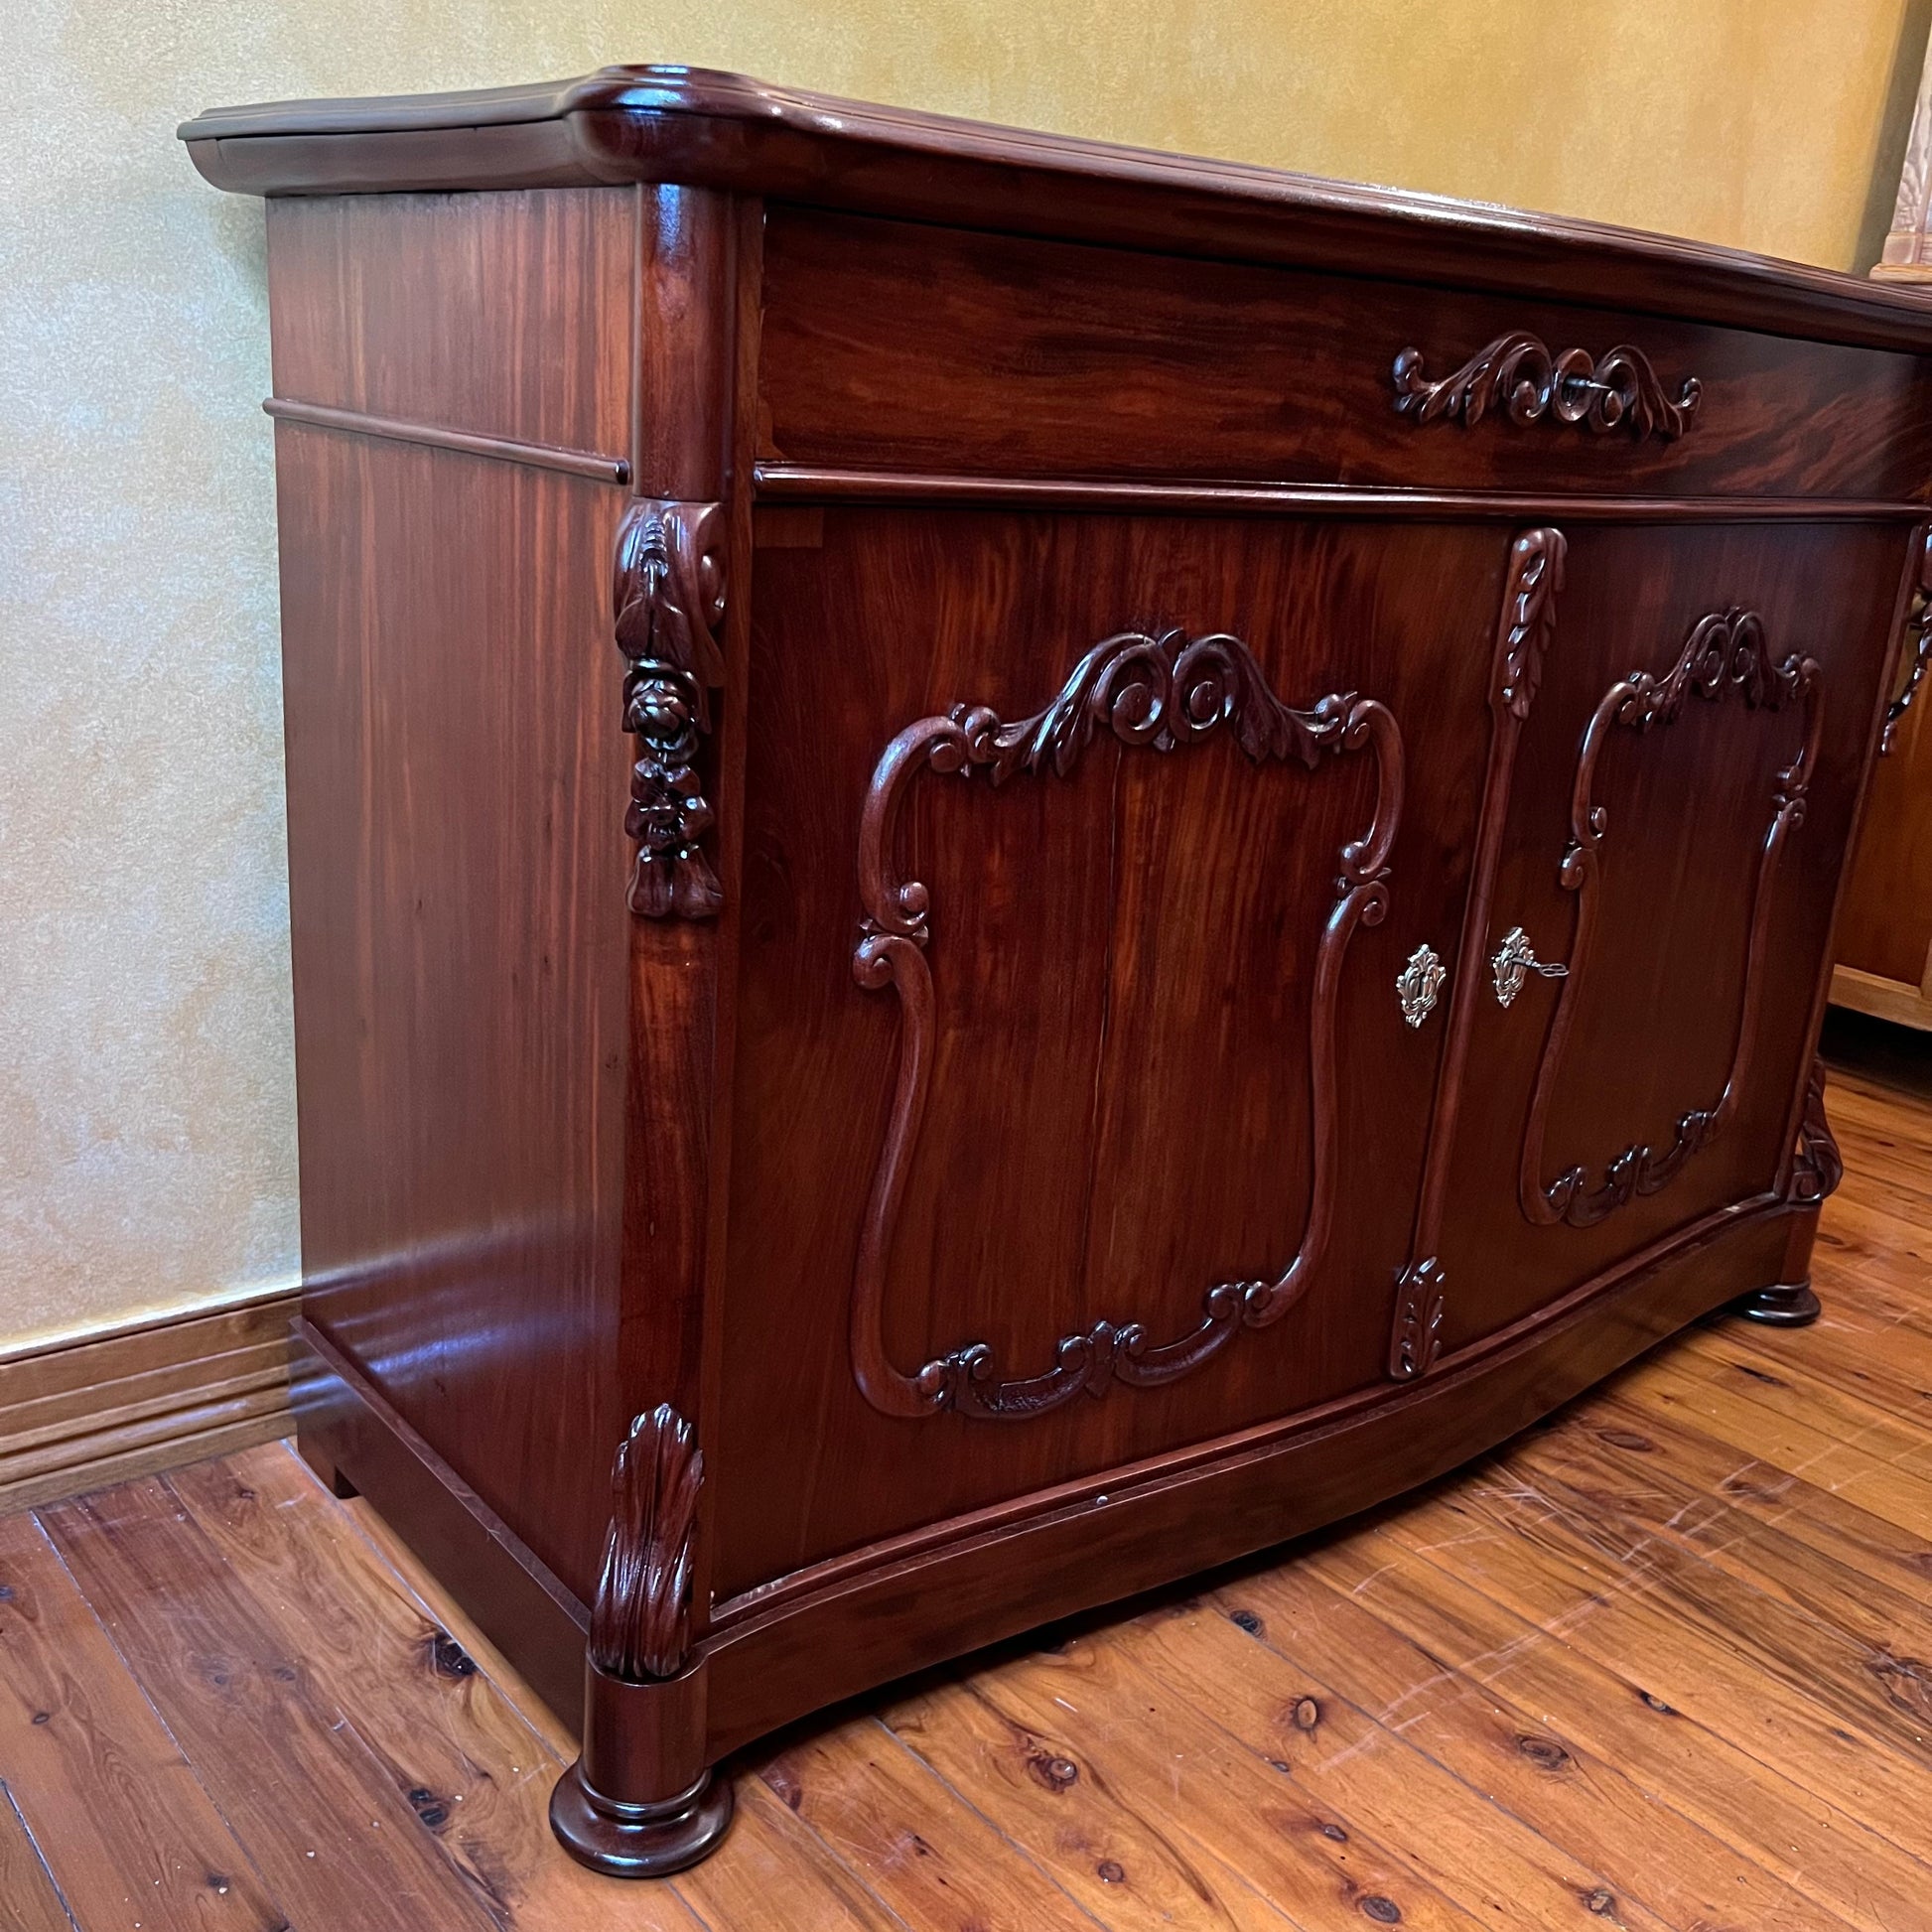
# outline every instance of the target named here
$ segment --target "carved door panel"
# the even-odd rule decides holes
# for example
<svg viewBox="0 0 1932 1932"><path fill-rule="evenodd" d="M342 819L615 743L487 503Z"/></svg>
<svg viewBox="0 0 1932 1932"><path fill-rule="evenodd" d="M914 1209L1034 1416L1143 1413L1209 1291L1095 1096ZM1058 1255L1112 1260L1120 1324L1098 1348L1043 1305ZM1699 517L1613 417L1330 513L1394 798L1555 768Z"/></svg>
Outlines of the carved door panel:
<svg viewBox="0 0 1932 1932"><path fill-rule="evenodd" d="M1637 1256L1782 1184L1805 1069L1797 1058L1824 966L1835 882L1876 695L1858 632L1883 631L1895 610L1908 533L1895 527L1716 526L1670 530L1590 527L1530 532L1518 543L1543 572L1523 606L1525 677L1500 709L1489 782L1488 852L1464 933L1454 1051L1443 1084L1411 1266L1398 1286L1388 1372L1399 1379L1602 1283Z"/></svg>
<svg viewBox="0 0 1932 1932"><path fill-rule="evenodd" d="M753 631L725 1381L720 1588L731 1590L912 1525L1179 1449L1381 1382L1389 1285L1406 1256L1445 1029L1444 971L1466 891L1485 754L1486 685L1510 533L1476 526L846 509L761 515Z"/></svg>

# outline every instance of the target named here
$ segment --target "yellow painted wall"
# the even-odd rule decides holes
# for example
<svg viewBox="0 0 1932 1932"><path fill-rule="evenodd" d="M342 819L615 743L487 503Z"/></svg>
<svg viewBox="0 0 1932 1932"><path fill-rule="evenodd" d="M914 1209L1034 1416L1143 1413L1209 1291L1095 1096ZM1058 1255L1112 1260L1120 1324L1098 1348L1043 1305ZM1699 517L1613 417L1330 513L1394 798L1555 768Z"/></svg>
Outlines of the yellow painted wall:
<svg viewBox="0 0 1932 1932"><path fill-rule="evenodd" d="M1846 266L1861 244L1883 127L1908 101L1926 30L1922 0L739 0L725 7L615 0L0 0L0 1347L285 1284L298 1266L269 428L257 406L268 385L259 207L207 190L172 138L176 121L207 105L272 97L479 85L569 73L618 59L675 59L906 104L1602 217Z"/></svg>

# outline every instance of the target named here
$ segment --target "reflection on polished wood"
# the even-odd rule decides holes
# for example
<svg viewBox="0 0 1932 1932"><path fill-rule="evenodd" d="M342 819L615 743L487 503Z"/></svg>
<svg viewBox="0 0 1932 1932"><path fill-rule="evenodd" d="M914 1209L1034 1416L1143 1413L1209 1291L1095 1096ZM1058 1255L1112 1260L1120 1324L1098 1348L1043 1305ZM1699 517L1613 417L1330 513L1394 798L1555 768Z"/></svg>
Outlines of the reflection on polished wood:
<svg viewBox="0 0 1932 1932"><path fill-rule="evenodd" d="M1932 1047L1881 1040L1885 1073L1834 1071L1830 1103L1848 1173L1825 1209L1814 1266L1826 1312L1813 1328L1770 1332L1724 1318L1691 1329L1488 1459L1339 1532L883 1692L837 1722L759 1745L738 1779L740 1824L711 1861L660 1885L612 1886L554 1852L544 1806L575 1741L362 1500L339 1503L278 1444L0 1522L0 1921L29 1927L447 1928L769 1932L924 1928L1507 1926L1911 1932L1932 1927L1932 1675L1926 1626L1932 1533ZM1874 1034L1840 1024L1826 1044L1870 1052Z"/></svg>

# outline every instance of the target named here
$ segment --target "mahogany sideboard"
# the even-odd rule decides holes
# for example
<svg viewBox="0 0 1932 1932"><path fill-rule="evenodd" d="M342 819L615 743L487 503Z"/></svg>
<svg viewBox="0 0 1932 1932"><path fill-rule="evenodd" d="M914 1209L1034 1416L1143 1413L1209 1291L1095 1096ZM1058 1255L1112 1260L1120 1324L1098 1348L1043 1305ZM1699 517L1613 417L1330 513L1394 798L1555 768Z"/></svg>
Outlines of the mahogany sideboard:
<svg viewBox="0 0 1932 1932"><path fill-rule="evenodd" d="M1437 1476L1717 1306L1801 1321L1817 1207L1839 1174L1814 1061L1840 882L1926 557L1932 449L1932 304L1917 294L1677 240L818 98L686 69L636 67L554 87L212 111L182 131L209 182L267 198L305 1260L298 1404L304 1453L371 1498L584 1738L551 1816L575 1854L613 1872L661 1872L703 1855L731 1815L718 1761L772 1727L918 1666L1285 1539Z"/></svg>

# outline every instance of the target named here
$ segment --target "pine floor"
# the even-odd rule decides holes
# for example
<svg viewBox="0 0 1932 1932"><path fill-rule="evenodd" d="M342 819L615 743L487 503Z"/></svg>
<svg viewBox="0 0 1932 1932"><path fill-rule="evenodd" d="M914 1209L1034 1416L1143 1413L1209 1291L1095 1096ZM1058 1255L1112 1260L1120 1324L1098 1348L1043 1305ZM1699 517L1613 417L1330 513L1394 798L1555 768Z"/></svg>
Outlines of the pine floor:
<svg viewBox="0 0 1932 1932"><path fill-rule="evenodd" d="M621 1885L581 1871L549 1840L544 1808L570 1739L360 1502L337 1503L281 1444L0 1521L0 1923L16 1932L296 1927L297 1932L841 1931L1046 1932L1078 1928L1623 1927L1633 1932L1932 1932L1932 1098L1904 1096L1865 1074L1837 1079L1829 1100L1850 1173L1827 1211L1817 1274L1825 1319L1790 1333L1720 1320L1686 1333L1499 1454L1345 1532L901 1688L767 1747L739 1770L739 1821L715 1858L669 1884Z"/></svg>

